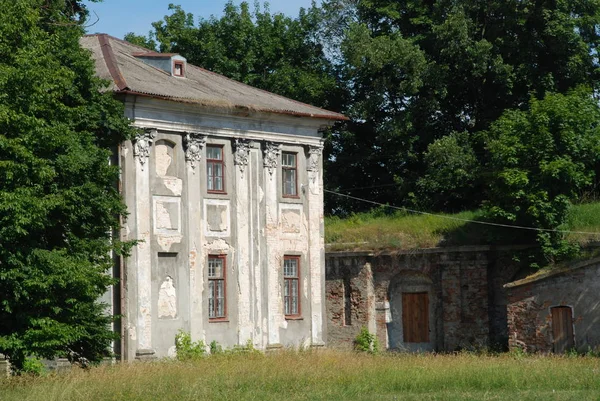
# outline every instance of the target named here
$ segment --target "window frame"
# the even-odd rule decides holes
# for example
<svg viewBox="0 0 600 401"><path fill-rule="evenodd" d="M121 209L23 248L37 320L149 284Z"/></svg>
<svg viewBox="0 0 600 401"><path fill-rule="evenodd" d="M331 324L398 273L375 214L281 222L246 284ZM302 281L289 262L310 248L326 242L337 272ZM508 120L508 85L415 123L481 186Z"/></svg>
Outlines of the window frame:
<svg viewBox="0 0 600 401"><path fill-rule="evenodd" d="M224 145L214 144L206 144L206 163L207 193L218 194L226 194L225 167L225 159L224 161L225 154L224 149ZM214 165L220 164L221 168L221 177L222 189L209 189L209 181L211 182L214 188L214 177L215 179L214 170L215 172ZM208 149L210 148L215 148L220 150L221 159L213 159L208 157L209 154ZM213 175L209 177L209 164L213 165Z"/></svg>
<svg viewBox="0 0 600 401"><path fill-rule="evenodd" d="M298 182L298 152L293 152L283 151L281 155L282 158L281 163L282 172L281 176L282 184L282 197L287 198L299 199ZM287 194L286 191L285 171L293 171L294 175L294 194ZM294 155L294 166L284 165L284 155Z"/></svg>
<svg viewBox="0 0 600 401"><path fill-rule="evenodd" d="M182 61L175 60L173 63L173 76L180 77L184 77L185 75L185 71L184 62ZM181 74L177 74L176 71L177 71L176 67L179 66L181 67Z"/></svg>
<svg viewBox="0 0 600 401"><path fill-rule="evenodd" d="M208 290L208 312L209 322L227 321L228 318L227 311L227 255L221 254L209 254L207 258L207 268ZM213 301L212 311L211 310L210 299L218 299L218 297L214 298L216 294L214 288L211 295L210 284L211 281L217 282L222 280L223 286L223 316L217 316L217 304ZM208 271L211 259L222 260L222 273L221 277L210 277ZM216 316L212 317L211 316L211 312Z"/></svg>
<svg viewBox="0 0 600 401"><path fill-rule="evenodd" d="M297 255L284 255L282 268L283 284L283 289L282 293L283 299L283 311L286 319L300 319L302 315L302 309L301 294L300 290L301 286L301 257ZM290 306L290 310L291 312L293 295L292 292L293 288L292 283L295 279L297 282L295 295L297 300L297 310L295 313L286 313L286 288L288 289ZM285 262L288 260L296 260L296 276L286 276L285 271Z"/></svg>

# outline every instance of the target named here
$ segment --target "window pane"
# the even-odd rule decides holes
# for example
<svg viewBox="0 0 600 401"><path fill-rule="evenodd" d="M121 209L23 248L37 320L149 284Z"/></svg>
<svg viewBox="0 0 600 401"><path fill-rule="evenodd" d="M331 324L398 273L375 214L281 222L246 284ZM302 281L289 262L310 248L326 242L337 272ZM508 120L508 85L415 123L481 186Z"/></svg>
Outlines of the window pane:
<svg viewBox="0 0 600 401"><path fill-rule="evenodd" d="M289 296L285 296L284 299L284 314L288 315L291 314L290 303L290 298ZM287 289L287 286L288 288L287 281L285 286Z"/></svg>
<svg viewBox="0 0 600 401"><path fill-rule="evenodd" d="M211 159L222 160L222 149L221 147L213 146L207 146L207 159Z"/></svg>
<svg viewBox="0 0 600 401"><path fill-rule="evenodd" d="M283 195L289 195L296 196L296 170L284 169L283 172Z"/></svg>
<svg viewBox="0 0 600 401"><path fill-rule="evenodd" d="M284 276L287 277L297 277L298 273L298 260L294 258L284 259Z"/></svg>
<svg viewBox="0 0 600 401"><path fill-rule="evenodd" d="M215 313L214 304L215 301L214 296L214 281L210 280L209 283L209 316L210 318L215 317Z"/></svg>
<svg viewBox="0 0 600 401"><path fill-rule="evenodd" d="M285 166L292 167L296 167L296 154L292 153L284 153L286 152L282 153L282 165Z"/></svg>
<svg viewBox="0 0 600 401"><path fill-rule="evenodd" d="M211 278L219 278L223 277L223 259L219 258L216 258L212 257L214 258L209 258L208 263L208 276Z"/></svg>
<svg viewBox="0 0 600 401"><path fill-rule="evenodd" d="M214 188L213 181L212 176L213 178L213 163L207 163L207 186L209 190L213 190Z"/></svg>

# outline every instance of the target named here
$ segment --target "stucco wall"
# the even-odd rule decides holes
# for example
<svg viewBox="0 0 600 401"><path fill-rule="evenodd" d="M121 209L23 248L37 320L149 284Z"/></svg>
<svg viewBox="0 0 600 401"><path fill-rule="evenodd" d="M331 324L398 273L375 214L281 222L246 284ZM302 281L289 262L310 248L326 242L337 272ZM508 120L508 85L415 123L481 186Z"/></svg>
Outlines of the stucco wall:
<svg viewBox="0 0 600 401"><path fill-rule="evenodd" d="M142 131L134 141L124 143L120 150L123 196L130 212L121 237L140 241L125 262L126 276L122 286L126 359L173 356L175 336L179 330L190 332L193 340L216 341L226 347L246 344L249 340L256 348L325 344L322 160L319 129L321 123L303 119L263 115L247 116L213 114L196 106L146 99L126 98L126 113ZM226 262L226 317L218 320L208 318L208 289L207 262L210 255L222 255ZM300 316L286 317L283 310L283 258L287 255L300 257ZM207 189L206 146L222 146L224 165L224 192L215 194ZM297 154L298 197L282 197L281 151Z"/></svg>
<svg viewBox="0 0 600 401"><path fill-rule="evenodd" d="M507 285L508 301L509 299L508 312L509 343L511 349L521 348L529 352L553 352L553 336L551 308L557 306L567 306L572 308L573 329L575 348L582 352L600 347L600 260L595 260L582 263L572 269L554 274L534 280L526 280Z"/></svg>
<svg viewBox="0 0 600 401"><path fill-rule="evenodd" d="M384 348L395 349L453 351L458 349L493 346L502 348L506 346L507 337L506 320L506 297L502 286L511 279L518 267L509 260L513 250L484 247L460 247L413 250L374 254L366 252L331 252L326 255L328 346L349 348L363 325L375 334ZM429 297L429 343L418 344L404 343L402 333L402 307L399 300L403 292L427 292Z"/></svg>

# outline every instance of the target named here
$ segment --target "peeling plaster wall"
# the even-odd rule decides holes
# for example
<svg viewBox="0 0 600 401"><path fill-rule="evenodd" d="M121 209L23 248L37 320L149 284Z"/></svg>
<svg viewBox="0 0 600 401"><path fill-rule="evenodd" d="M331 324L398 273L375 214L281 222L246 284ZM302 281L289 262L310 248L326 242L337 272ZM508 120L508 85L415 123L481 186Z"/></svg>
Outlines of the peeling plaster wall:
<svg viewBox="0 0 600 401"><path fill-rule="evenodd" d="M125 262L126 274L123 287L126 342L124 358L129 360L173 356L175 336L179 330L190 332L193 340L215 341L224 346L244 345L249 341L259 348L306 345L323 345L325 341L323 211L321 140L318 121L273 115L238 116L202 113L196 105L183 105L149 99L126 97L126 113L144 132L121 148L123 195L131 215L123 230L123 239L142 239ZM210 255L226 257L226 318L208 319L208 259ZM301 317L285 318L283 302L283 259L285 255L298 256L300 261L300 289ZM210 193L207 188L206 145L219 145L223 148L225 190L221 193ZM298 198L286 198L282 196L281 151L297 153Z"/></svg>

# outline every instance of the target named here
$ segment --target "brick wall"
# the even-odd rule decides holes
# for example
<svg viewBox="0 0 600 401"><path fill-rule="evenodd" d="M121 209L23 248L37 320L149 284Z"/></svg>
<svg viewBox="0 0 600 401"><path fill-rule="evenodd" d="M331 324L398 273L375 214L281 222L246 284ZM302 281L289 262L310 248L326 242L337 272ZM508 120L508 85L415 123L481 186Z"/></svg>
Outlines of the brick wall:
<svg viewBox="0 0 600 401"><path fill-rule="evenodd" d="M375 254L367 252L331 252L326 254L326 284L328 331L328 345L332 347L351 347L354 339L363 325L376 334L383 347L403 347L401 318L395 303L401 292L415 292L410 289L428 292L430 300L430 349L441 351L453 351L458 349L482 347L507 341L506 314L506 297L503 286L513 276L517 269L510 260L511 249L494 249L483 246L471 247L441 248L391 252Z"/></svg>
<svg viewBox="0 0 600 401"><path fill-rule="evenodd" d="M551 308L557 306L567 306L572 308L573 330L575 346L579 351L584 352L590 349L597 349L600 345L600 287L600 259L596 259L577 264L563 271L552 272L532 279L519 281L507 285L509 345L511 349L523 349L529 352L553 352L552 316Z"/></svg>

